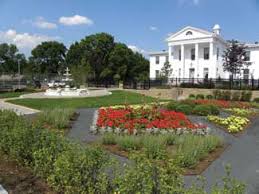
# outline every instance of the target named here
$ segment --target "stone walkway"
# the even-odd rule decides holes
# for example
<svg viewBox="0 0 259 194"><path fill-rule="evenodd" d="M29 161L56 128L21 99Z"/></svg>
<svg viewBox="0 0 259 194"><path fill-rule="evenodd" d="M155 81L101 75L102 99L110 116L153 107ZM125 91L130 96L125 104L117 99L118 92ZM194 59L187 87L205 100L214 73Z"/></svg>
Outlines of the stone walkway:
<svg viewBox="0 0 259 194"><path fill-rule="evenodd" d="M0 194L8 194L8 193L0 184Z"/></svg>
<svg viewBox="0 0 259 194"><path fill-rule="evenodd" d="M6 100L10 100L10 98L8 99L0 99L0 110L4 110L3 109L7 110L11 110L15 112L19 115L26 115L33 114L39 112L38 110L33 109L17 105L6 102ZM13 98L11 99L15 99L17 98Z"/></svg>
<svg viewBox="0 0 259 194"><path fill-rule="evenodd" d="M259 118L255 119L245 133L238 137L233 137L232 135L228 134L214 126L209 123L204 119L196 117L196 118L192 117L191 120L199 120L204 123L208 124L210 127L216 129L212 132L223 137L226 143L229 143L230 145L226 151L215 161L214 161L202 175L207 178L208 185L207 189L211 188L216 182L216 181L226 174L224 169L227 164L230 164L232 168L232 176L239 180L244 181L247 185L247 194L259 194ZM190 177L185 177L185 180L188 185L196 178L192 176L188 176Z"/></svg>

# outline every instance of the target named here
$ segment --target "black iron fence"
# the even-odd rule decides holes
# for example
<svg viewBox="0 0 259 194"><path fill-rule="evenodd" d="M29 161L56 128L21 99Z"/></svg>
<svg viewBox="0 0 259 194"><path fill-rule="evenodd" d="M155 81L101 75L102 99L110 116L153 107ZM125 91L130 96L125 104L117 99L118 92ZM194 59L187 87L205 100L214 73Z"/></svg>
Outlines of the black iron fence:
<svg viewBox="0 0 259 194"><path fill-rule="evenodd" d="M124 88L131 89L141 89L160 88L180 87L185 88L194 88L215 89L226 89L247 90L259 90L259 79L211 79L189 78L172 78L170 79L150 79L146 81L141 81L129 80L125 82L124 83Z"/></svg>

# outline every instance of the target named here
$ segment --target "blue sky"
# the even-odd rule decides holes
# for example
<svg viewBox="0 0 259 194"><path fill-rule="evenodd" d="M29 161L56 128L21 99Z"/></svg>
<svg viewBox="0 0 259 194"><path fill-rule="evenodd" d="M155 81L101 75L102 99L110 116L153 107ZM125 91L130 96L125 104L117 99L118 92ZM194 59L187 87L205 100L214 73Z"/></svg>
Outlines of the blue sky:
<svg viewBox="0 0 259 194"><path fill-rule="evenodd" d="M21 51L28 54L33 47L42 41L55 39L62 42L68 46L76 40L80 40L87 35L99 32L107 32L112 34L117 41L123 42L135 49L145 52L167 49L164 40L168 34L176 31L188 25L203 28L209 30L217 23L221 25L223 35L225 39L237 39L250 42L259 41L259 0L0 0L0 42L16 43Z"/></svg>

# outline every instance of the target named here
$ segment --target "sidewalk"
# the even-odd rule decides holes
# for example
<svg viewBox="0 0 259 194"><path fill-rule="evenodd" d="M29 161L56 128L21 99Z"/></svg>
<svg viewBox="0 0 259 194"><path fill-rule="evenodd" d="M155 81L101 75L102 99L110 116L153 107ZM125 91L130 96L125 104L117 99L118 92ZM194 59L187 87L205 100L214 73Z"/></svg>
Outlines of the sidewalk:
<svg viewBox="0 0 259 194"><path fill-rule="evenodd" d="M0 110L12 110L18 114L19 115L26 115L33 114L39 112L38 110L33 109L17 105L6 102L6 100L10 100L10 98L8 99L0 99ZM15 99L14 97L13 99Z"/></svg>
<svg viewBox="0 0 259 194"><path fill-rule="evenodd" d="M8 193L0 184L0 194L8 194Z"/></svg>

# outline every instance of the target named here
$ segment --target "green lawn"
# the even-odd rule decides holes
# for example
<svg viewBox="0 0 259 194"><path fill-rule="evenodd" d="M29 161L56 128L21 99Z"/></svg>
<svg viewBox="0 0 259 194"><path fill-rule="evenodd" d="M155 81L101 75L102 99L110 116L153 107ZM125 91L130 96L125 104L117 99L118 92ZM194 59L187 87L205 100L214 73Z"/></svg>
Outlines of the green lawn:
<svg viewBox="0 0 259 194"><path fill-rule="evenodd" d="M0 99L7 98L11 98L18 97L24 94L29 93L27 92L0 92Z"/></svg>
<svg viewBox="0 0 259 194"><path fill-rule="evenodd" d="M9 100L8 102L40 110L46 109L63 108L89 108L107 106L118 105L125 104L125 102L129 104L140 104L144 102L148 103L153 102L157 99L150 97L146 96L142 96L142 95L137 93L125 91L114 91L113 90L112 95L108 96L96 97L81 98L67 99L23 99Z"/></svg>

